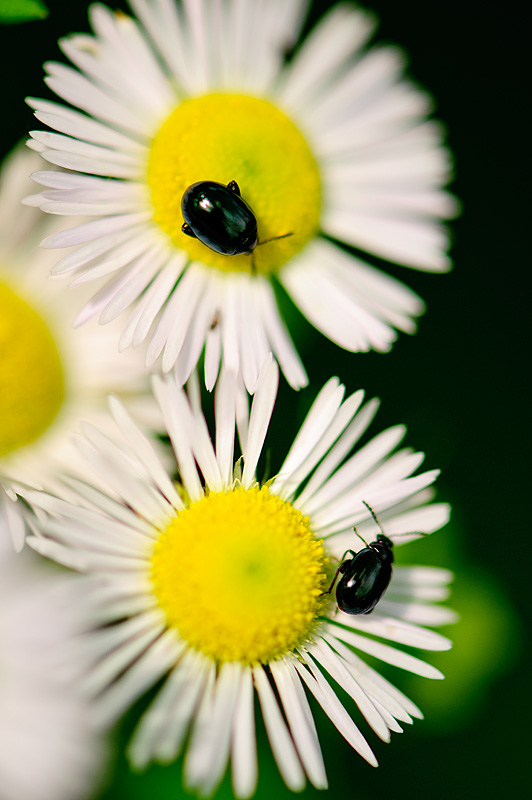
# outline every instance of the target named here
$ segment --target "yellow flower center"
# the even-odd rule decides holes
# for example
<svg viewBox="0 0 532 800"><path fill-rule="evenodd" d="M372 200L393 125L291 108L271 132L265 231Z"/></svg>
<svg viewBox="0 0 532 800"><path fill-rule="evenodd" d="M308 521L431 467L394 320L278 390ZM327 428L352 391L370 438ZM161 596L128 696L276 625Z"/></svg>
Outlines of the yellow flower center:
<svg viewBox="0 0 532 800"><path fill-rule="evenodd" d="M65 392L64 376L60 357L55 343L45 323L36 311L4 284L0 282L0 458L36 440L48 428L62 405Z"/></svg>
<svg viewBox="0 0 532 800"><path fill-rule="evenodd" d="M239 661L247 664L268 662L291 650L309 637L322 606L327 562L322 541L315 538L309 527L308 519L286 502L270 492L267 487L246 489L240 487L224 493L211 493L179 513L170 523L156 543L152 559L152 579L157 600L166 614L169 623L190 646L217 661Z"/></svg>
<svg viewBox="0 0 532 800"><path fill-rule="evenodd" d="M243 199L249 204L257 220L259 241L289 233L289 237L258 246L253 253L254 266L259 271L268 273L276 270L303 248L318 231L321 206L321 188L318 167L303 135L288 117L268 101L254 97L230 94L211 94L183 101L165 121L152 142L148 166L148 183L151 189L155 221L170 237L175 246L188 252L190 258L225 271L251 271L250 255L223 255L210 249L203 243L184 234L181 229L183 221L181 202L184 192L190 185L202 181L215 181L226 185L233 180L238 183Z"/></svg>

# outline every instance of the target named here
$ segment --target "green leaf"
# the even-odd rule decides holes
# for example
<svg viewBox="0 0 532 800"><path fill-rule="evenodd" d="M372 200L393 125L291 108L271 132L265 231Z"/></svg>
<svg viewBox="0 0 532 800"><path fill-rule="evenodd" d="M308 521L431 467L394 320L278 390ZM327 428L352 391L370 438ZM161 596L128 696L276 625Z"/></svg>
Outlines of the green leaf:
<svg viewBox="0 0 532 800"><path fill-rule="evenodd" d="M9 24L22 22L46 18L49 12L42 0L0 0L0 23Z"/></svg>

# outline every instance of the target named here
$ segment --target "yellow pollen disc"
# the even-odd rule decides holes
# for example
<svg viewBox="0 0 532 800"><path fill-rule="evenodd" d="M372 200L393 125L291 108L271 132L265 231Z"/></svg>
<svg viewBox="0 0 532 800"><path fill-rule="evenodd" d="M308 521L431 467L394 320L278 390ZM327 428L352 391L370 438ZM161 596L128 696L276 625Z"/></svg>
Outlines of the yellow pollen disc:
<svg viewBox="0 0 532 800"><path fill-rule="evenodd" d="M56 345L46 325L36 311L4 284L0 283L0 458L36 440L51 424L62 404L65 392L63 369Z"/></svg>
<svg viewBox="0 0 532 800"><path fill-rule="evenodd" d="M211 94L183 101L164 123L154 138L150 151L147 178L151 191L155 222L168 234L176 247L186 250L191 258L225 271L251 271L251 259L249 255L228 256L212 251L201 242L184 234L181 229L183 218L181 207L182 196L189 186L200 181L216 181L226 185L233 180L238 183L243 199L249 204L257 220L259 241L291 232L289 237L259 245L253 255L255 269L265 273L275 271L301 250L318 232L321 206L321 188L318 167L305 139L293 122L269 101L254 97L230 94Z"/></svg>
<svg viewBox="0 0 532 800"><path fill-rule="evenodd" d="M157 600L166 614L168 622L190 646L218 662L237 661L247 664L268 662L291 650L309 637L322 606L327 563L322 541L315 538L309 527L308 518L264 487L248 489L239 488L225 493L212 493L180 512L156 542L152 560L152 579Z"/></svg>

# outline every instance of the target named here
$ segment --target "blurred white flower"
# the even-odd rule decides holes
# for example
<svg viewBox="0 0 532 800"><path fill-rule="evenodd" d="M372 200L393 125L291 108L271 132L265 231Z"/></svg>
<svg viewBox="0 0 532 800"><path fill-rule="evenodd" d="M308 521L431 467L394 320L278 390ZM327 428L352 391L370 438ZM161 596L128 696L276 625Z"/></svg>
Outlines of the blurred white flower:
<svg viewBox="0 0 532 800"><path fill-rule="evenodd" d="M81 585L70 576L45 569L42 561L26 548L23 553L14 553L6 518L17 514L17 508L0 490L0 800L79 800L93 795L101 778L105 760L104 740L91 721L91 708L79 692L84 667L75 657L76 643L80 644L84 626L79 610L83 608Z"/></svg>
<svg viewBox="0 0 532 800"><path fill-rule="evenodd" d="M76 305L88 300L86 288L78 288L75 293L65 294L63 287L48 277L54 254L39 249L38 244L43 235L64 227L62 221L21 205L22 198L28 193L31 183L28 175L42 163L40 157L21 146L6 159L0 173L0 484L13 500L23 485L53 487L58 468L75 470L79 459L71 440L81 418L106 426L106 398L109 391L117 392L129 402L148 424L156 424L143 357L140 352L118 353L116 327L103 328L95 324L77 331L72 328ZM19 513L12 520L12 533L18 550L23 545L24 525ZM19 504L19 511L23 512L26 506Z"/></svg>

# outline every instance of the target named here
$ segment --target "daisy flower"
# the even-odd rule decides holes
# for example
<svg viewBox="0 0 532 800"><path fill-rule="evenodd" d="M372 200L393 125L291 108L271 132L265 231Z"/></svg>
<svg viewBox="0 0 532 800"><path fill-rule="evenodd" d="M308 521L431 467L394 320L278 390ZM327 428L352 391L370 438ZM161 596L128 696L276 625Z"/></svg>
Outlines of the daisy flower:
<svg viewBox="0 0 532 800"><path fill-rule="evenodd" d="M42 554L99 579L86 610L96 621L92 641L94 668L84 689L92 696L101 724L112 723L140 696L163 679L162 686L140 722L129 748L134 765L173 761L188 741L184 770L187 787L210 796L231 760L235 796L250 797L258 780L253 696L257 693L271 747L284 780L291 790L301 790L307 777L319 789L328 783L307 694L312 694L344 738L373 766L378 762L355 721L355 707L345 707L337 694L338 685L346 691L376 734L383 740L421 714L418 707L362 660L361 653L429 678L442 678L440 671L395 647L396 643L429 650L447 650L450 641L423 626L450 622L452 612L425 602L447 596L448 571L423 567L396 567L389 590L370 616L341 613L328 588L345 551L363 547L352 526L369 542L380 532L365 503L371 504L385 530L397 545L442 526L448 520L448 505L430 502L437 470L414 475L424 456L407 448L392 452L405 434L402 426L390 428L350 455L375 413L376 401L364 404L361 390L344 400L344 387L334 378L321 390L275 478L262 483L255 476L276 397L279 372L272 357L263 366L250 413L241 407L234 380L224 371L215 394L216 428L214 445L199 407L170 376L153 380L175 455L180 480L176 487L116 397L109 404L118 429L112 441L88 425L79 445L104 478L108 490L99 493L86 481L69 481L79 498L77 506L45 494L35 499L51 516L46 528L28 541ZM239 432L242 454L234 465L235 426Z"/></svg>
<svg viewBox="0 0 532 800"><path fill-rule="evenodd" d="M331 9L287 59L286 54L301 33L308 3L304 0L277 0L259 3L235 0L130 0L139 21L97 3L89 9L94 35L70 35L59 44L75 67L53 62L45 65L47 86L71 106L29 97L38 120L58 132L32 131L30 145L63 172L40 171L32 177L46 189L27 200L52 215L88 214L95 219L44 240L44 247L77 247L54 266L53 273L89 280L106 276L106 284L79 316L78 324L95 315L105 324L129 308L120 342L121 349L148 339L147 365L162 356L162 371L174 369L178 383L185 383L204 351L205 385L212 389L221 365L242 375L248 392L254 392L260 367L272 351L290 384L296 389L307 384L306 374L278 308L273 286L277 280L307 319L328 338L349 351L389 350L398 330L412 333L424 304L409 288L345 250L345 244L401 265L434 272L448 270L447 235L440 220L456 213L455 200L441 189L450 177L450 158L438 124L427 120L432 98L403 77L406 57L395 46L368 47L376 22L373 15L344 3ZM236 181L257 222L259 244L252 254L224 255L183 232L182 196L190 185L207 181L226 184ZM222 244L234 219L229 198L228 217L211 242Z"/></svg>
<svg viewBox="0 0 532 800"><path fill-rule="evenodd" d="M86 288L79 288L76 295L66 297L59 283L47 277L53 255L37 247L43 233L59 230L61 219L43 216L39 211L20 205L30 186L29 173L42 163L40 157L21 146L10 155L0 171L0 483L14 500L16 490L25 484L52 487L57 468L74 467L79 460L71 442L71 435L80 418L87 418L104 425L107 419L106 396L109 391L116 391L128 398L144 416L146 423L154 422L143 356L132 351L125 358L117 353L117 327L102 328L96 324L82 330L72 330L75 302L79 307L87 298ZM9 515L17 548L22 545L24 530L19 514Z"/></svg>
<svg viewBox="0 0 532 800"><path fill-rule="evenodd" d="M0 490L0 797L5 800L78 800L89 795L98 782L104 762L103 740L96 727L90 723L90 709L76 687L82 673L80 664L73 660L71 641L82 634L83 624L79 615L79 581L73 581L71 576L50 574L29 550L16 555L11 543L6 517L16 515L17 507Z"/></svg>

